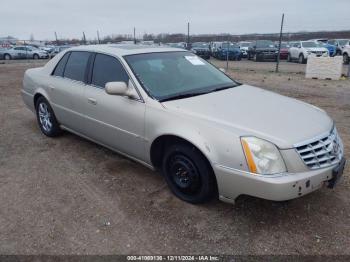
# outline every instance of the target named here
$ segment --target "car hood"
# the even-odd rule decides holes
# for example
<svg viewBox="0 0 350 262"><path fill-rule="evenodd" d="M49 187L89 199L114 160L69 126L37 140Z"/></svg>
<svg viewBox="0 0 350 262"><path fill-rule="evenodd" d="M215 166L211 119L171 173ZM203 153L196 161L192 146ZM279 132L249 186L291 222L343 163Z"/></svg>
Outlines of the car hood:
<svg viewBox="0 0 350 262"><path fill-rule="evenodd" d="M305 48L306 50L311 51L328 51L326 48L322 47L316 47L314 48Z"/></svg>
<svg viewBox="0 0 350 262"><path fill-rule="evenodd" d="M298 100L287 97L259 88L247 85L240 85L240 86L204 95L164 102L162 103L166 109L176 111L187 116L211 122L212 126L223 128L239 136L255 136L273 142L280 148L290 148L294 145L330 131L333 125L333 121L323 110Z"/></svg>
<svg viewBox="0 0 350 262"><path fill-rule="evenodd" d="M256 47L256 51L277 51L277 48L262 48L258 47L257 49Z"/></svg>

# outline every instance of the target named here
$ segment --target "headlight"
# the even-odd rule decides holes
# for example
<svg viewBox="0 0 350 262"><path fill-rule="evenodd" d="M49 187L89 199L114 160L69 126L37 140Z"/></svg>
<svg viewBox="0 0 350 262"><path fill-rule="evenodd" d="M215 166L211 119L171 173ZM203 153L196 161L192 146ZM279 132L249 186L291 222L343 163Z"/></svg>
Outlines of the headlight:
<svg viewBox="0 0 350 262"><path fill-rule="evenodd" d="M242 137L241 140L242 145L250 172L265 175L269 175L286 172L286 167L279 151L275 145L265 140L254 137Z"/></svg>

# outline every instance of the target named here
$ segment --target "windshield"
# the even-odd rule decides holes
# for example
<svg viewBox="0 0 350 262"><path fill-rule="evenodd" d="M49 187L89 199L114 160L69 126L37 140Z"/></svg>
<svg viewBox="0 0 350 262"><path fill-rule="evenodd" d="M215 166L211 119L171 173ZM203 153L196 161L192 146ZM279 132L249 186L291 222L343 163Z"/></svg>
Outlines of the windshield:
<svg viewBox="0 0 350 262"><path fill-rule="evenodd" d="M251 42L244 42L239 44L241 45L239 46L244 47L249 47L250 43Z"/></svg>
<svg viewBox="0 0 350 262"><path fill-rule="evenodd" d="M193 42L192 47L197 48L207 48L210 46L206 43L198 42L199 43L194 43Z"/></svg>
<svg viewBox="0 0 350 262"><path fill-rule="evenodd" d="M288 48L291 46L287 43L281 43L281 48Z"/></svg>
<svg viewBox="0 0 350 262"><path fill-rule="evenodd" d="M223 49L227 49L232 50L236 48L239 48L238 45L231 43L223 43L222 46Z"/></svg>
<svg viewBox="0 0 350 262"><path fill-rule="evenodd" d="M305 48L312 48L321 47L322 45L323 44L318 44L315 42L311 42L311 41L309 42L302 42L302 46Z"/></svg>
<svg viewBox="0 0 350 262"><path fill-rule="evenodd" d="M181 96L193 96L215 91L219 89L227 88L239 85L212 65L204 60L188 52L163 52L161 53L153 53L130 55L124 57L134 73L146 91L153 97L160 101L164 101L174 99L181 98Z"/></svg>
<svg viewBox="0 0 350 262"><path fill-rule="evenodd" d="M349 40L339 40L339 44L340 46L344 46L348 44L349 42Z"/></svg>
<svg viewBox="0 0 350 262"><path fill-rule="evenodd" d="M257 47L260 48L274 48L275 46L273 42L272 41L264 40L262 41L257 41Z"/></svg>

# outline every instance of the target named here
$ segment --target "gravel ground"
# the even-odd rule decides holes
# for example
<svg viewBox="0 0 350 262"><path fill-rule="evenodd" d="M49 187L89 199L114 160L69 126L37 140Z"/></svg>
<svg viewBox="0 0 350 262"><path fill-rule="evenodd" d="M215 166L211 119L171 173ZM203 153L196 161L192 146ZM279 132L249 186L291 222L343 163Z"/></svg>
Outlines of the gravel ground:
<svg viewBox="0 0 350 262"><path fill-rule="evenodd" d="M207 204L195 206L178 200L169 191L163 178L158 174L109 150L68 133L56 139L50 139L41 134L34 115L24 107L20 94L23 73L27 68L39 66L44 62L27 63L0 64L0 254L170 254L207 253L222 254L350 254L350 165L345 169L344 180L335 190L323 189L298 199L287 202L279 203L244 196L239 198L234 206L215 200ZM307 80L303 78L304 65L281 63L281 74L273 74L274 63L230 62L228 73L242 82L258 86L311 103L324 109L334 118L345 145L346 157L350 159L350 80L335 81ZM212 60L217 66L224 67L225 63Z"/></svg>

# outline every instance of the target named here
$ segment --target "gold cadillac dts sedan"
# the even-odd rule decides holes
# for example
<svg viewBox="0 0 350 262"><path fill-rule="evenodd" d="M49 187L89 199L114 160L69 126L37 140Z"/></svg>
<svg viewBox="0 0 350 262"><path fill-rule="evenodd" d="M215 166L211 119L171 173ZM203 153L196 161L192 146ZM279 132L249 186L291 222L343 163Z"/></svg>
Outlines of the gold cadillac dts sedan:
<svg viewBox="0 0 350 262"><path fill-rule="evenodd" d="M88 139L129 157L153 169L160 169L172 192L181 199L193 203L200 203L218 195L221 200L232 203L239 196L244 194L277 201L281 201L300 197L324 186L333 188L341 177L345 164L342 142L331 118L322 110L314 106L255 87L238 83L206 61L183 49L132 45L99 45L76 47L63 51L41 68L30 69L25 71L22 94L25 104L36 114L41 131L47 136L52 137L60 135L63 129Z"/></svg>

